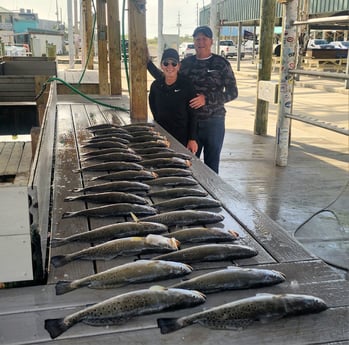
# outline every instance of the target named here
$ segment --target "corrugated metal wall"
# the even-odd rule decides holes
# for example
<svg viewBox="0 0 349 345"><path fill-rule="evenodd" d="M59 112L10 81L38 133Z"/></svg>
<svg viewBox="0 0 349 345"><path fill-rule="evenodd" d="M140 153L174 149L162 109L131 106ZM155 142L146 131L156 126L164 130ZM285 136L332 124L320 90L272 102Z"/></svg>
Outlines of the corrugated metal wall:
<svg viewBox="0 0 349 345"><path fill-rule="evenodd" d="M258 20L260 19L260 6L261 0L224 0L218 4L218 10L220 14L220 18L230 22L240 22ZM336 12L349 11L349 0L309 0L309 15L322 14L329 15ZM208 5L200 10L200 24L208 24L210 21L210 6ZM282 17L282 6L277 2L276 9L276 17ZM302 8L303 0L299 0L299 7Z"/></svg>

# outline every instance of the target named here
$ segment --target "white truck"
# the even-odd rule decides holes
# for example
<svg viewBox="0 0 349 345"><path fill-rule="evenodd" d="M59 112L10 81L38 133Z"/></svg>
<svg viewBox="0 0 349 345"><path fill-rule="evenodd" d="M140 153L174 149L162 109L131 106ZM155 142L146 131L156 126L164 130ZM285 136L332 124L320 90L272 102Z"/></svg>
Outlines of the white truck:
<svg viewBox="0 0 349 345"><path fill-rule="evenodd" d="M221 40L220 42L219 49L220 55L226 58L232 57L236 57L238 54L238 48L234 41L230 40ZM240 57L240 58L244 58L245 56L245 51L243 46L241 46Z"/></svg>

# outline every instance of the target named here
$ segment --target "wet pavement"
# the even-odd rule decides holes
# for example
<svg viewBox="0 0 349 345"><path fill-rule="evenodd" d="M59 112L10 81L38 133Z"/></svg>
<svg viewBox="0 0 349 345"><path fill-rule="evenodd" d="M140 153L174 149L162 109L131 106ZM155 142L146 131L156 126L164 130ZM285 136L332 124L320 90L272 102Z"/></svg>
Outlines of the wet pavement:
<svg viewBox="0 0 349 345"><path fill-rule="evenodd" d="M256 91L256 67L249 60L241 62L241 70L236 72L236 61L231 62L236 75L240 94L238 99L227 104L226 135L221 158L220 176L242 194L246 199L280 225L292 236L302 243L307 249L328 263L340 269L349 270L349 137L338 133L293 120L291 128L291 143L289 148L288 163L286 167L275 166L275 136L278 106L269 103L268 130L266 137L253 134L255 113ZM296 83L293 110L293 114L310 116L319 120L332 123L349 130L349 90L345 90L343 81L326 80L313 77L303 77ZM277 71L272 74L272 79L279 80Z"/></svg>

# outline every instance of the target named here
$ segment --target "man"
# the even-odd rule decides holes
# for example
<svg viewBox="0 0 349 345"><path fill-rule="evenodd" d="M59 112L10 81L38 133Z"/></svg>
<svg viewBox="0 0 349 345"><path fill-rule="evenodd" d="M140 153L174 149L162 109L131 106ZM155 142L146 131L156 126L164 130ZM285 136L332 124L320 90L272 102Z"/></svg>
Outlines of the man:
<svg viewBox="0 0 349 345"><path fill-rule="evenodd" d="M196 55L190 56L181 61L180 74L191 80L197 95L190 102L190 106L197 111L197 135L198 149L196 156L199 158L203 149L204 163L218 174L219 168L220 155L224 139L225 131L225 103L235 99L238 95L238 91L234 74L229 62L224 58L211 52L213 41L213 37L212 30L207 26L199 26L194 31L193 36ZM155 78L159 77L159 72L153 64L149 61L148 66L149 71Z"/></svg>

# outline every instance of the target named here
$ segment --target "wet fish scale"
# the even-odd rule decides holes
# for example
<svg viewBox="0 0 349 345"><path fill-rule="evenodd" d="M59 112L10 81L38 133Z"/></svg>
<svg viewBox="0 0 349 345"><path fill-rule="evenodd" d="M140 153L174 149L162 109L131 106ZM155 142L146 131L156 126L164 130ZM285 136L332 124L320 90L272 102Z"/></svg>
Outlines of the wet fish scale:
<svg viewBox="0 0 349 345"><path fill-rule="evenodd" d="M147 217L140 219L143 221L148 221L157 222L169 226L178 226L200 224L202 225L207 224L216 223L221 221L225 218L223 215L211 212L190 210L185 210L183 211L175 211L165 212L161 214L156 215Z"/></svg>
<svg viewBox="0 0 349 345"><path fill-rule="evenodd" d="M76 260L110 260L119 256L129 256L141 254L168 252L178 249L178 243L174 238L169 239L159 235L151 234L145 237L132 237L113 240L69 254L53 256L50 260L54 267L59 267Z"/></svg>
<svg viewBox="0 0 349 345"><path fill-rule="evenodd" d="M179 318L161 318L157 320L160 329L162 334L166 334L196 323L215 329L227 329L238 330L258 321L263 323L273 321L285 317L313 313L317 313L327 309L326 303L321 299L314 296L308 295L285 294L281 295L265 294L258 294L258 295L218 306L206 310Z"/></svg>
<svg viewBox="0 0 349 345"><path fill-rule="evenodd" d="M112 324L118 324L126 321L136 316L154 313L170 309L174 309L185 308L200 304L205 302L205 297L202 293L195 291L177 289L151 288L150 289L138 290L130 292L110 298L94 305L81 310L60 319L49 319L45 320L45 328L49 333L51 338L55 338L79 322L81 322L97 326Z"/></svg>

